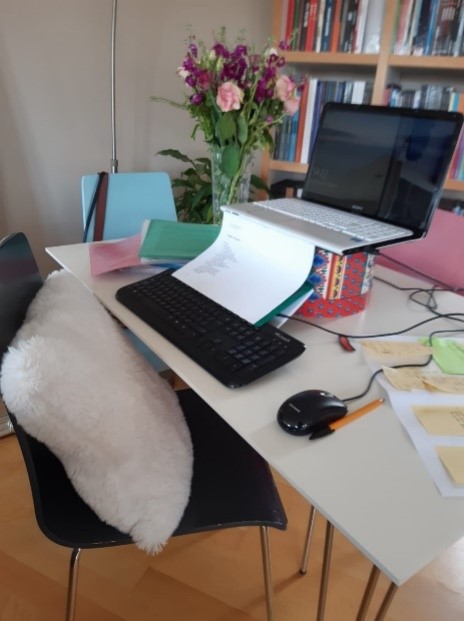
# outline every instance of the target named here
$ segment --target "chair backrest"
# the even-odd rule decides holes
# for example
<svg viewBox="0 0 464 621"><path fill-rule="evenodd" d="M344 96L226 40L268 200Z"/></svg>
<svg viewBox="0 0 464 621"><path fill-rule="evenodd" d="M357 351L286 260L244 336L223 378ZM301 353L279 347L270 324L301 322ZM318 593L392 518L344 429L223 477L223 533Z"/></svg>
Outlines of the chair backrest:
<svg viewBox="0 0 464 621"><path fill-rule="evenodd" d="M38 267L26 236L22 233L14 233L0 240L0 360L22 323L29 305L43 283Z"/></svg>
<svg viewBox="0 0 464 621"><path fill-rule="evenodd" d="M139 233L144 220L157 218L176 221L177 217L170 179L166 172L144 172L142 173L118 173L109 175L104 232L104 239L113 239L127 237ZM83 176L81 184L82 209L84 226L98 181L98 174ZM87 242L93 239L94 218L92 218L87 237Z"/></svg>

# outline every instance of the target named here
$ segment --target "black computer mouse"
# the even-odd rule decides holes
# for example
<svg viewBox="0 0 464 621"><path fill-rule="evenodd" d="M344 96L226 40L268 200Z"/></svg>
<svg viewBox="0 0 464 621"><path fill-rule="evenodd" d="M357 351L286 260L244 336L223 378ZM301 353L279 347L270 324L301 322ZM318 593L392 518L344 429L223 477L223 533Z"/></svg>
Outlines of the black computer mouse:
<svg viewBox="0 0 464 621"><path fill-rule="evenodd" d="M280 406L277 416L277 420L280 426L287 432L294 435L307 435L312 433L320 427L327 425L344 416L347 412L347 407L345 403L334 395L328 392L316 389L303 391L294 395L289 398Z"/></svg>

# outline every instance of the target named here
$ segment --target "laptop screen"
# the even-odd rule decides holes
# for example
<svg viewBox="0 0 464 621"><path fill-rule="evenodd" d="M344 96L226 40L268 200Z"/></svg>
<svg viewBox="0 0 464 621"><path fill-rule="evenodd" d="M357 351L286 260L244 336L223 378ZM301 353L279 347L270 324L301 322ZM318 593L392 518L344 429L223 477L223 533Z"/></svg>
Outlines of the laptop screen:
<svg viewBox="0 0 464 621"><path fill-rule="evenodd" d="M362 105L329 103L324 107L303 190L303 199L312 201L389 222L413 230L416 234L426 231L440 194L459 134L462 123L462 115L452 112L423 110Z"/></svg>

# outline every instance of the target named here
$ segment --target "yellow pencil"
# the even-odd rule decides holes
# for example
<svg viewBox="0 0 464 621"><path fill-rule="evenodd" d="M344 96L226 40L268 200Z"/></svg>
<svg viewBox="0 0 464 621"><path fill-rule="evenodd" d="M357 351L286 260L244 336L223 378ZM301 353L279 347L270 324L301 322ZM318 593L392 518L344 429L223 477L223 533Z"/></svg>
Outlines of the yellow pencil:
<svg viewBox="0 0 464 621"><path fill-rule="evenodd" d="M333 430L335 430L345 425L350 423L375 409L384 403L385 400L382 398L373 401L348 414L344 417L335 421L328 426Z"/></svg>
<svg viewBox="0 0 464 621"><path fill-rule="evenodd" d="M336 430L350 423L373 410L383 404L385 400L382 397L381 399L377 399L370 403L365 405L340 419L339 419L328 425L313 432L309 439L313 440L321 438L331 434Z"/></svg>

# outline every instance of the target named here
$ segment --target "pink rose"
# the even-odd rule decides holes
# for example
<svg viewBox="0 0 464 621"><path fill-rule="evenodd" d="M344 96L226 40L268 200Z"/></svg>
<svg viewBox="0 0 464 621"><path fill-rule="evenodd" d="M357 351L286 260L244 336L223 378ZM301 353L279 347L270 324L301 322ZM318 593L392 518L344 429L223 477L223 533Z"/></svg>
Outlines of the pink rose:
<svg viewBox="0 0 464 621"><path fill-rule="evenodd" d="M218 89L216 101L222 112L227 112L233 110L238 110L240 109L244 94L242 90L233 82L224 82Z"/></svg>
<svg viewBox="0 0 464 621"><path fill-rule="evenodd" d="M293 116L296 112L298 110L300 101L299 98L294 97L285 101L284 102L284 107L285 111L288 115Z"/></svg>
<svg viewBox="0 0 464 621"><path fill-rule="evenodd" d="M277 79L275 91L278 99L284 102L294 97L295 85L294 81L290 77L286 75L282 75Z"/></svg>

